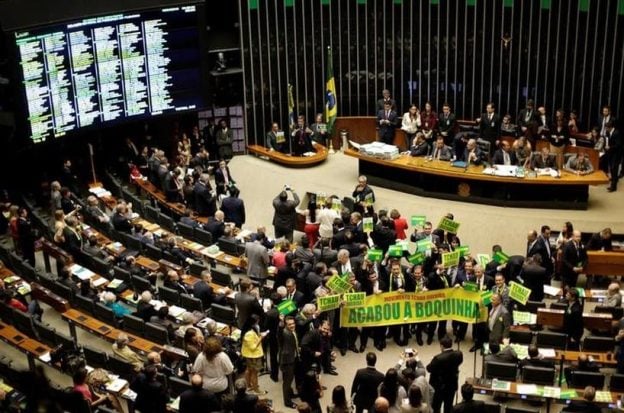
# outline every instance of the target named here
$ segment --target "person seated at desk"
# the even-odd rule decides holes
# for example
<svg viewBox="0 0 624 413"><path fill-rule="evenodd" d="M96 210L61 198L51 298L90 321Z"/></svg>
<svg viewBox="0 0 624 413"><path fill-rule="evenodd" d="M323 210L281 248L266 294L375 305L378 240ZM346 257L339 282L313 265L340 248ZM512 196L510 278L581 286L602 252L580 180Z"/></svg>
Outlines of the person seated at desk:
<svg viewBox="0 0 624 413"><path fill-rule="evenodd" d="M98 241L97 236L92 234L89 237L87 241L83 247L83 251L91 256L99 258L105 260L109 261L113 261L115 259L110 255L103 249L98 246Z"/></svg>
<svg viewBox="0 0 624 413"><path fill-rule="evenodd" d="M104 224L108 224L110 222L110 218L99 206L99 200L93 195L87 196L87 205L85 209L85 212L100 223Z"/></svg>
<svg viewBox="0 0 624 413"><path fill-rule="evenodd" d="M507 114L505 114L502 121L501 126L501 135L508 136L516 137L519 135L518 126L512 123L511 120L511 115Z"/></svg>
<svg viewBox="0 0 624 413"><path fill-rule="evenodd" d="M151 303L153 297L150 291L146 290L140 294L136 312L133 315L142 319L146 322L148 322L152 316L156 315L156 311L154 307Z"/></svg>
<svg viewBox="0 0 624 413"><path fill-rule="evenodd" d="M588 386L584 389L583 396L583 400L574 400L566 407L562 411L562 413L574 413L578 412L587 413L600 413L602 410L600 406L594 402L596 390L593 386Z"/></svg>
<svg viewBox="0 0 624 413"><path fill-rule="evenodd" d="M452 408L452 413L463 413L484 412L486 411L485 406L485 402L481 401L477 401L473 399L474 395L474 389L472 385L468 383L464 383L461 388L461 392L463 401Z"/></svg>
<svg viewBox="0 0 624 413"><path fill-rule="evenodd" d="M465 148L462 159L468 164L476 165L480 165L487 160L487 154L480 149L477 145L476 139L469 139Z"/></svg>
<svg viewBox="0 0 624 413"><path fill-rule="evenodd" d="M506 140L502 140L500 144L500 148L495 151L492 158L492 164L497 165L517 165L518 161L515 152L511 150L511 146Z"/></svg>
<svg viewBox="0 0 624 413"><path fill-rule="evenodd" d="M138 355L138 354L128 347L129 339L128 335L120 332L112 346L112 350L114 355L119 357L123 360L128 362L132 364L135 372L139 372L143 367L143 361Z"/></svg>
<svg viewBox="0 0 624 413"><path fill-rule="evenodd" d="M127 204L120 203L115 207L115 212L112 217L111 221L114 229L117 231L128 233L131 233L133 228L132 224L127 216L128 210Z"/></svg>
<svg viewBox="0 0 624 413"><path fill-rule="evenodd" d="M427 156L429 152L429 147L427 142L426 142L424 134L421 132L417 132L415 137L412 142L410 149L410 155L415 157L420 156Z"/></svg>
<svg viewBox="0 0 624 413"><path fill-rule="evenodd" d="M565 165L563 169L568 172L579 175L587 175L592 173L594 169L592 164L585 152L578 152L577 156L571 156Z"/></svg>
<svg viewBox="0 0 624 413"><path fill-rule="evenodd" d="M168 333L170 341L175 341L175 329L172 321L168 319L169 311L169 306L165 305L159 308L156 312L156 314L150 317L149 322L158 326L165 328Z"/></svg>
<svg viewBox="0 0 624 413"><path fill-rule="evenodd" d="M131 311L126 307L116 301L116 297L114 293L109 291L101 293L100 299L106 307L110 308L117 319L122 319L124 315L130 315Z"/></svg>
<svg viewBox="0 0 624 413"><path fill-rule="evenodd" d="M452 150L450 146L445 145L443 136L439 135L437 138L430 155L432 160L449 161L452 157Z"/></svg>
<svg viewBox="0 0 624 413"><path fill-rule="evenodd" d="M490 341L489 344L490 354L484 357L485 362L510 363L518 363L518 357L516 353L511 346L506 345L503 349L498 341Z"/></svg>
<svg viewBox="0 0 624 413"><path fill-rule="evenodd" d="M57 281L62 284L69 288L75 293L79 291L80 289L77 283L72 279L72 275L69 266L64 266L58 274L58 278Z"/></svg>
<svg viewBox="0 0 624 413"><path fill-rule="evenodd" d="M612 282L608 287L606 296L603 305L610 307L621 307L622 301L622 296L620 292L620 286L618 282Z"/></svg>
<svg viewBox="0 0 624 413"><path fill-rule="evenodd" d="M180 276L178 274L175 270L169 270L167 273L167 277L164 282L163 286L177 291L183 294L192 294L192 287L186 285L180 280Z"/></svg>
<svg viewBox="0 0 624 413"><path fill-rule="evenodd" d="M102 396L95 397L88 384L87 385L87 380L88 372L86 368L82 367L77 369L72 378L73 384L72 391L81 394L91 407L95 407L105 403L109 399L106 395Z"/></svg>
<svg viewBox="0 0 624 413"><path fill-rule="evenodd" d="M556 169L556 159L555 155L550 154L549 147L544 146L539 153L533 155L530 166L532 170L539 169L552 168Z"/></svg>
<svg viewBox="0 0 624 413"><path fill-rule="evenodd" d="M266 147L271 151L284 152L284 148L285 140L284 132L280 130L278 123L272 123L271 129L266 135Z"/></svg>
<svg viewBox="0 0 624 413"><path fill-rule="evenodd" d="M218 240L224 234L225 224L224 220L225 214L220 210L216 210L214 217L210 218L208 222L204 224L203 229L211 233L213 240Z"/></svg>
<svg viewBox="0 0 624 413"><path fill-rule="evenodd" d="M314 152L311 142L311 136L313 132L305 123L305 118L303 115L299 115L297 119L297 123L295 129L291 132L292 140L292 149L293 155L298 156L303 156L304 153L310 152Z"/></svg>
<svg viewBox="0 0 624 413"><path fill-rule="evenodd" d="M179 222L185 225L190 226L194 228L200 226L199 222L193 218L192 210L188 208L186 208L180 218Z"/></svg>
<svg viewBox="0 0 624 413"><path fill-rule="evenodd" d="M165 240L161 240L160 246L163 252L166 251L173 255L178 261L176 264L184 265L185 263L189 265L192 261L192 256L189 252L185 251L178 247L177 242L175 236L170 236Z"/></svg>
<svg viewBox="0 0 624 413"><path fill-rule="evenodd" d="M532 152L532 148L531 144L525 136L520 136L514 141L512 146L512 150L515 154L518 162L517 164L525 168L529 166L531 159Z"/></svg>
<svg viewBox="0 0 624 413"><path fill-rule="evenodd" d="M538 367L550 368L554 367L554 361L545 359L539 352L539 350L536 344L530 344L528 348L528 354L529 358L520 361L519 365L520 369L521 369L527 366Z"/></svg>
<svg viewBox="0 0 624 413"><path fill-rule="evenodd" d="M612 238L612 232L611 228L605 228L598 233L594 233L588 242L586 248L588 250L592 250L596 251L600 250L605 251L612 251L613 249L611 238Z"/></svg>
<svg viewBox="0 0 624 413"><path fill-rule="evenodd" d="M201 276L201 280L195 283L193 290L194 297L201 300L205 309L209 308L212 303L216 303L221 304L225 302L226 296L233 291L228 287L223 287L223 294L216 293L211 285L212 281L211 271L207 269L202 271Z"/></svg>

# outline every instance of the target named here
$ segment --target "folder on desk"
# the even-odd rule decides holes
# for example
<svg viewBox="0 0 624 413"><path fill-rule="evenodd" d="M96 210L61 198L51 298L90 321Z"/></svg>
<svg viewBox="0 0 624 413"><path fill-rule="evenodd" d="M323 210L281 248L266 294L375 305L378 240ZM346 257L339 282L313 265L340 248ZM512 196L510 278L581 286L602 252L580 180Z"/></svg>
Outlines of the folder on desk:
<svg viewBox="0 0 624 413"><path fill-rule="evenodd" d="M453 161L452 163L451 161L451 166L461 168L466 168L467 166L467 162L463 161Z"/></svg>

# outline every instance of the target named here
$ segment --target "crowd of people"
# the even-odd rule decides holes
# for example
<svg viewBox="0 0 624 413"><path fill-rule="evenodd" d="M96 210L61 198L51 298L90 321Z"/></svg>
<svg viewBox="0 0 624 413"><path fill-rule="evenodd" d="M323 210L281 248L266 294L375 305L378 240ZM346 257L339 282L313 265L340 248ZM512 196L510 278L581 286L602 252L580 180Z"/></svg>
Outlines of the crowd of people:
<svg viewBox="0 0 624 413"><path fill-rule="evenodd" d="M181 395L180 412L235 410L264 412L269 408L263 399L281 397L285 407L317 413L323 411L319 400L323 394L322 374L337 375L336 354L365 353L367 366L357 371L350 390L341 385L332 389L331 412L343 412L351 410L351 399L357 412L416 412L465 411L463 406L472 403L473 388L468 383L460 389L465 402L453 407L463 353L452 348L454 342L465 341L469 324L452 321L424 322L387 327L340 327L338 310L318 311L317 299L331 293L327 282L333 275L345 275L353 291L370 295L391 291L421 292L475 284L479 290L493 293L487 321L472 324L473 352L487 343L495 356L506 349L515 303L509 296L508 281L517 281L531 289L531 300L540 301L544 299L543 287L555 276L563 281L568 349L578 349L584 332L582 325L582 306L575 288L585 265L588 249L611 250L611 230L606 228L583 245L580 232L567 222L553 246L548 225L528 232L526 254L511 257L505 263L493 259L485 265L467 253L457 266L445 267L441 255L462 248L458 234L434 228L430 220L409 230L406 218L397 209L375 210L375 193L362 175L351 194L352 205L336 196L310 196L307 205L302 205L295 189L287 185L272 201L274 237L270 237L265 227L259 225L246 241L233 237L245 222L244 205L225 159L214 166L205 147L170 166L163 150L146 148L129 163L165 193L168 201L185 203L187 211L179 222L198 227L197 216L209 218L203 227L215 241L225 238L244 247L247 276L242 277L232 305L236 308L236 325L241 331L239 343L217 334L214 322L198 328L191 314L185 315L180 326L167 318L168 307L154 308L151 301L157 289L141 291L136 310L120 303L113 292L101 292L87 282L75 283L67 266L59 268L59 280L76 292L102 301L121 320L127 313L166 328L174 341L178 337L189 357L188 364L175 367L151 352L145 361L128 346L128 336L120 333L112 347L113 354L134 365L137 375L131 387L137 392L136 407L141 411L165 411L167 388L160 376L175 376L188 380L192 387ZM52 240L70 253L85 253L107 260L116 260L97 245L97 239L82 239L80 215L168 251L183 267L202 259L178 246L175 237L158 237L133 222L132 205L120 200L111 215L91 195L83 210L72 199L79 190L70 173L50 186ZM213 303L228 305L229 290L218 292L211 287L211 274L208 268L193 287L183 284L175 270L165 274L148 273L137 266L132 255L115 262L122 268L155 284L160 276L167 287L200 299L206 309ZM442 125L454 118L446 104L440 122L429 105L422 114L410 107L410 116L420 115L420 127L429 128L431 143L438 133L433 156L453 156L445 141L456 142L451 128L444 130ZM25 208L10 208L14 213L7 222L17 250L34 266L34 232ZM400 346L415 346L415 352L403 354L401 363L383 373L375 370L377 355L385 350L388 339ZM420 264L409 264L405 256L390 256L390 246L408 238L412 241L431 241ZM282 395L269 394L259 386L258 374L265 368L273 381L279 381L281 371ZM74 376L76 390L95 403L108 402L89 394L82 370ZM417 349L438 342L441 352L429 361L420 360ZM304 234L296 245L294 235L298 213L305 216ZM229 376L243 373L235 383L235 395L229 393ZM610 288L609 299L617 305L619 287ZM382 251L380 259L373 259L368 253L372 246ZM624 324L614 336L619 343L624 343ZM365 230L364 219L372 219L372 228ZM492 256L503 250L500 245L493 245ZM624 357L619 358L618 370L624 371ZM393 105L384 97L383 108ZM376 352L369 349L370 337ZM474 142L465 142L470 151ZM444 218L455 219L449 212ZM292 304L284 311L284 303Z"/></svg>

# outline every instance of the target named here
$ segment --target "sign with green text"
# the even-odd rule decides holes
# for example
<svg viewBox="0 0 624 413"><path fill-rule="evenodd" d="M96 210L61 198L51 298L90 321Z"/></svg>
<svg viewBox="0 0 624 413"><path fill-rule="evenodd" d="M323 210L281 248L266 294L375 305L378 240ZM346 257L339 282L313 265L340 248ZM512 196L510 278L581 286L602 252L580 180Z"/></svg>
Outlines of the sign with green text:
<svg viewBox="0 0 624 413"><path fill-rule="evenodd" d="M448 288L448 289L428 291L418 293L394 292L370 295L365 298L363 305L355 308L343 307L340 311L341 327L369 327L449 320L471 323L486 321L488 316L487 307L481 306L481 293L466 291L460 288Z"/></svg>
<svg viewBox="0 0 624 413"><path fill-rule="evenodd" d="M460 225L460 223L450 219L443 217L440 221L437 228L444 231L454 234L457 234L458 229Z"/></svg>
<svg viewBox="0 0 624 413"><path fill-rule="evenodd" d="M522 304L525 305L528 300L532 290L524 286L513 281L509 282L509 297Z"/></svg>
<svg viewBox="0 0 624 413"><path fill-rule="evenodd" d="M402 257L403 253L403 248L401 244L394 244L396 245L391 245L388 250L388 252L389 256L394 257Z"/></svg>
<svg viewBox="0 0 624 413"><path fill-rule="evenodd" d="M491 263L491 257L487 254L477 254L477 259L480 265L485 269L485 268L490 261Z"/></svg>
<svg viewBox="0 0 624 413"><path fill-rule="evenodd" d="M465 246L460 246L457 248L457 252L458 250L460 254L460 257L464 257L468 255L470 255L470 250L469 246L467 246L463 245Z"/></svg>
<svg viewBox="0 0 624 413"><path fill-rule="evenodd" d="M442 255L442 264L444 268L448 268L452 267L457 266L459 265L460 255L459 251L453 251L455 252L451 252L443 254Z"/></svg>
<svg viewBox="0 0 624 413"><path fill-rule="evenodd" d="M340 295L336 294L337 295L330 295L322 297L317 297L317 307L319 312L329 311L340 307L341 301Z"/></svg>
<svg viewBox="0 0 624 413"><path fill-rule="evenodd" d="M368 252L367 256L369 260L374 262L381 261L383 258L383 251L379 249L369 249Z"/></svg>
<svg viewBox="0 0 624 413"><path fill-rule="evenodd" d="M287 315L292 313L297 310L296 304L295 304L293 300L289 299L288 299L281 302L277 305L278 312L283 315Z"/></svg>
<svg viewBox="0 0 624 413"><path fill-rule="evenodd" d="M416 253L408 257L408 263L409 261L412 265L416 265L421 264L424 262L425 258L425 256L423 252L416 252Z"/></svg>
<svg viewBox="0 0 624 413"><path fill-rule="evenodd" d="M411 225L414 226L422 226L425 224L426 220L426 216L420 215L413 215L415 216L411 216Z"/></svg>
<svg viewBox="0 0 624 413"><path fill-rule="evenodd" d="M421 251L421 252L429 250L436 246L428 239L422 239L424 240L417 241L416 244L417 251Z"/></svg>
<svg viewBox="0 0 624 413"><path fill-rule="evenodd" d="M345 293L343 297L345 301L345 304L346 308L351 308L363 306L366 298L366 293L364 292L356 292L354 293Z"/></svg>
<svg viewBox="0 0 624 413"><path fill-rule="evenodd" d="M372 217L364 217L363 220L363 232L368 234L372 233L374 228L373 219Z"/></svg>
<svg viewBox="0 0 624 413"><path fill-rule="evenodd" d="M341 294L347 291L352 287L350 282L348 281L347 277L343 277L335 274L328 280L326 286L333 292L337 294Z"/></svg>
<svg viewBox="0 0 624 413"><path fill-rule="evenodd" d="M493 259L495 261L499 264L504 264L508 262L509 258L509 256L503 252L501 251L499 251L494 254Z"/></svg>

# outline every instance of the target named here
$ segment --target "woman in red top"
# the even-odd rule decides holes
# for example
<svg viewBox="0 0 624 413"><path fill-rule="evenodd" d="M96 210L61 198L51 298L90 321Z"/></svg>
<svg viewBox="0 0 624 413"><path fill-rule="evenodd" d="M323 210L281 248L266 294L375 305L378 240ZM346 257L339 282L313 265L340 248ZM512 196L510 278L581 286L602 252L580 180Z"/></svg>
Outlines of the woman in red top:
<svg viewBox="0 0 624 413"><path fill-rule="evenodd" d="M408 226L406 219L400 215L399 211L393 208L390 213L390 217L394 220L394 227L397 239L401 239L402 240L406 239L406 230Z"/></svg>

